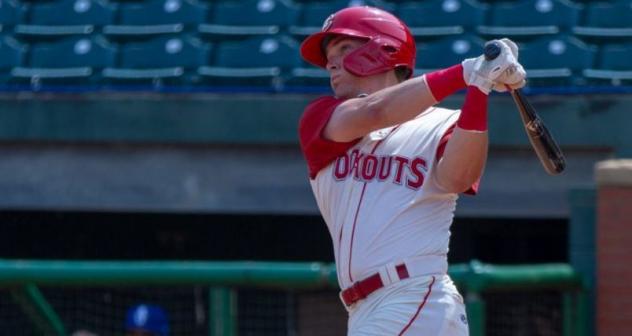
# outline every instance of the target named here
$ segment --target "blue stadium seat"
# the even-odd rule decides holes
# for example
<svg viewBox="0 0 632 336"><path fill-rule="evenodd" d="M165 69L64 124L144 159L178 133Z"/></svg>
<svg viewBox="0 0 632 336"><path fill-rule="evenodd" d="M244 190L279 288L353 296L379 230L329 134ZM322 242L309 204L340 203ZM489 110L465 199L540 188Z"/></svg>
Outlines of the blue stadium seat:
<svg viewBox="0 0 632 336"><path fill-rule="evenodd" d="M208 6L193 0L148 0L141 2L121 3L118 12L118 19L114 25L109 25L104 27L103 32L108 35L115 37L138 37L156 35L180 33L189 30L193 30L199 24L205 21L208 11Z"/></svg>
<svg viewBox="0 0 632 336"><path fill-rule="evenodd" d="M355 0L333 0L329 1L325 0L323 1L310 1L302 4L299 16L296 23L289 27L289 32L293 35L303 37L321 30L323 24L327 17L337 11L346 7L367 5L387 10L393 12L396 7L392 4L387 2L376 0L371 1Z"/></svg>
<svg viewBox="0 0 632 336"><path fill-rule="evenodd" d="M15 33L33 37L46 36L72 35L85 34L90 34L95 31L95 27L103 26L111 23L114 17L114 6L102 0L60 0L51 2L36 2L29 6L27 20L22 24L15 26Z"/></svg>
<svg viewBox="0 0 632 336"><path fill-rule="evenodd" d="M612 85L632 84L632 42L625 44L619 44L605 45L600 48L598 61L594 68L586 69L583 71L584 76L593 82L600 83L606 83Z"/></svg>
<svg viewBox="0 0 632 336"><path fill-rule="evenodd" d="M466 31L470 31L475 28L483 24L486 12L488 6L482 4L475 0L430 0L426 1L405 2L398 6L398 15L411 29L411 31L416 38L432 37L461 34Z"/></svg>
<svg viewBox="0 0 632 336"><path fill-rule="evenodd" d="M2 1L2 5L0 5L0 27L2 31L6 31L7 27L11 27L23 21L23 18L25 10L24 6L18 1L10 0Z"/></svg>
<svg viewBox="0 0 632 336"><path fill-rule="evenodd" d="M199 26L199 32L212 39L225 39L235 37L243 37L257 35L267 35L276 34L286 27L295 22L298 14L298 6L287 0L249 0L245 1L227 1L219 2L214 6L211 17L208 22Z"/></svg>
<svg viewBox="0 0 632 336"><path fill-rule="evenodd" d="M93 83L99 76L100 70L113 64L115 58L116 50L103 37L72 37L59 40L35 43L30 46L25 67L15 67L11 72L12 78L20 82L27 81L34 85L49 83L69 84L76 83Z"/></svg>
<svg viewBox="0 0 632 336"><path fill-rule="evenodd" d="M324 69L315 66L300 60L297 61L298 66L291 69L290 76L286 79L286 84L290 86L307 86L326 87L330 85L330 80L329 73Z"/></svg>
<svg viewBox="0 0 632 336"><path fill-rule="evenodd" d="M231 41L219 42L213 66L203 66L198 69L199 75L203 77L206 83L212 85L222 84L230 85L263 86L278 89L283 85L283 76L296 66L298 61L298 42L291 38L283 35L276 35L268 37L257 37L242 41Z"/></svg>
<svg viewBox="0 0 632 336"><path fill-rule="evenodd" d="M610 2L597 2L587 4L584 21L578 26L573 29L576 35L588 38L594 38L595 42L608 41L604 38L613 39L624 38L628 39L632 37L632 3L628 0L617 0Z"/></svg>
<svg viewBox="0 0 632 336"><path fill-rule="evenodd" d="M23 62L26 51L26 47L18 42L11 37L5 36L0 39L0 83L4 84L8 82L10 78L10 73L13 68L21 66Z"/></svg>
<svg viewBox="0 0 632 336"><path fill-rule="evenodd" d="M588 45L574 37L565 35L541 38L521 45L519 59L527 71L528 76L527 80L529 86L548 85L581 85L585 83L582 73L583 69L592 68L596 54L596 47Z"/></svg>
<svg viewBox="0 0 632 336"><path fill-rule="evenodd" d="M439 69L445 68L460 63L465 59L479 56L482 52L485 41L476 35L466 34L465 35L445 37L440 40L417 44L417 51L415 75L419 75Z"/></svg>
<svg viewBox="0 0 632 336"><path fill-rule="evenodd" d="M163 36L148 40L125 43L120 46L119 57L119 64L115 67L109 67L103 70L103 76L111 82L128 84L141 83L151 83L155 85L189 83L194 80L196 68L208 63L210 52L212 47L203 43L198 39L187 36Z"/></svg>
<svg viewBox="0 0 632 336"><path fill-rule="evenodd" d="M501 37L526 38L557 34L561 32L569 32L579 21L582 5L576 4L566 0L521 0L518 2L504 2L493 4L490 10L490 15L489 24L479 27L479 33L485 35L493 37Z"/></svg>

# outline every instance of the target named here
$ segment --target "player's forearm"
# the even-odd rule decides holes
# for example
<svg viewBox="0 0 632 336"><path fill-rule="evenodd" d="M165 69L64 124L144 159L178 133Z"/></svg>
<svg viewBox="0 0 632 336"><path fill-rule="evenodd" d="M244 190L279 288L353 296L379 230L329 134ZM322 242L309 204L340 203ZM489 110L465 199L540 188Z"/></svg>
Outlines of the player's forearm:
<svg viewBox="0 0 632 336"><path fill-rule="evenodd" d="M423 111L439 102L448 96L461 89L465 88L465 82L463 78L463 70L461 64L455 66L430 73L401 83L395 86L381 90L367 97L367 109L376 115L376 129L403 123L412 119L419 115Z"/></svg>
<svg viewBox="0 0 632 336"><path fill-rule="evenodd" d="M360 109L366 110L368 127L373 130L395 125L408 121L414 118L423 111L436 103L427 84L424 76L420 76L403 82L397 85L380 90L362 99Z"/></svg>
<svg viewBox="0 0 632 336"><path fill-rule="evenodd" d="M338 107L328 124L324 132L325 137L332 140L344 142L359 138L375 130L403 123L413 119L422 112L447 96L465 87L462 66L458 65L450 68L434 72L424 76L417 77L372 93L366 97L350 99L346 101Z"/></svg>
<svg viewBox="0 0 632 336"><path fill-rule="evenodd" d="M458 193L466 190L481 177L487 157L488 149L487 116L487 96L475 87L469 87L464 104L455 130L447 144L444 154L438 165L437 172L437 181L446 191Z"/></svg>

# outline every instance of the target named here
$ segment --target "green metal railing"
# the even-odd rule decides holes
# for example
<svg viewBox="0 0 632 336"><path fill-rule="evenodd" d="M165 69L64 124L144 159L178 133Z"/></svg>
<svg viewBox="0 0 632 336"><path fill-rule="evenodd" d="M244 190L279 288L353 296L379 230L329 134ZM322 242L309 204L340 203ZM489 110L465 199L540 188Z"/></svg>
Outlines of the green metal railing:
<svg viewBox="0 0 632 336"><path fill-rule="evenodd" d="M0 259L0 287L9 287L15 300L39 330L45 331L49 334L66 335L63 323L36 287L40 285L71 286L121 286L146 285L202 284L212 286L209 294L210 306L209 312L211 324L209 334L216 336L234 336L237 329L235 295L232 286L296 289L338 288L334 264L313 263L257 262L128 262L7 260ZM509 266L495 266L474 262L450 266L449 273L457 285L465 294L471 336L485 336L485 303L482 299L482 293L515 289L527 290L550 289L564 290L563 303L563 334L583 336L585 332L584 323L588 321L585 292L579 275L568 264L548 264Z"/></svg>

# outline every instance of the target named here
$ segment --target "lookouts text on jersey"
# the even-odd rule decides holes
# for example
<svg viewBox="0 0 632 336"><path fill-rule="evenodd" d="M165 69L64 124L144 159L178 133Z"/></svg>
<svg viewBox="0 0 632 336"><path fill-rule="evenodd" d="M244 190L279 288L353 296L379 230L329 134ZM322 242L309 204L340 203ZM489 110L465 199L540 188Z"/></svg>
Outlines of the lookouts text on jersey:
<svg viewBox="0 0 632 336"><path fill-rule="evenodd" d="M431 107L412 120L396 126L375 131L359 139L346 143L333 142L323 138L322 133L335 108L343 101L332 97L324 97L316 100L307 107L301 119L299 129L302 150L309 166L311 185L319 208L328 227L333 243L340 288L347 288L355 282L379 271L384 265L406 263L411 276L447 273L447 256L451 224L458 194L444 192L435 182L435 168L459 115L459 111ZM476 185L467 192L475 193Z"/></svg>

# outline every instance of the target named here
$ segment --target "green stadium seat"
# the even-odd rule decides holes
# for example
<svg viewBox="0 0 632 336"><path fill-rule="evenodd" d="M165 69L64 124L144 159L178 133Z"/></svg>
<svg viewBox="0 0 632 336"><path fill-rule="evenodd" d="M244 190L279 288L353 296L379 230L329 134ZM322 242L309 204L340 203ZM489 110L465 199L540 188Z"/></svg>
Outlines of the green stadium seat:
<svg viewBox="0 0 632 336"><path fill-rule="evenodd" d="M479 27L479 33L486 36L499 37L526 38L557 34L563 32L569 32L579 21L582 5L576 4L566 0L522 0L516 3L510 2L505 2L493 4L490 10L489 24Z"/></svg>
<svg viewBox="0 0 632 336"><path fill-rule="evenodd" d="M337 11L346 7L367 5L385 9L390 11L394 11L395 7L393 4L383 1L341 0L335 0L331 1L311 1L303 3L296 23L289 27L289 31L293 36L304 37L321 30L323 24L327 17Z"/></svg>
<svg viewBox="0 0 632 336"><path fill-rule="evenodd" d="M116 51L103 37L72 37L59 40L35 43L30 46L26 66L13 68L11 74L14 80L21 82L27 81L34 85L44 84L48 82L64 84L81 83L91 83L99 76L100 70L114 63Z"/></svg>
<svg viewBox="0 0 632 336"><path fill-rule="evenodd" d="M10 73L13 68L21 66L23 62L26 51L26 47L18 42L11 37L5 36L0 39L0 83L4 84L8 82L10 78Z"/></svg>
<svg viewBox="0 0 632 336"><path fill-rule="evenodd" d="M226 41L218 43L214 66L202 66L197 71L207 84L259 86L264 86L279 89L283 86L283 76L298 64L298 42L288 36L280 35L265 37L257 37L242 41Z"/></svg>
<svg viewBox="0 0 632 336"><path fill-rule="evenodd" d="M311 86L324 87L330 85L330 79L328 71L305 62L299 59L297 62L299 65L291 69L290 76L286 79L286 84L292 86Z"/></svg>
<svg viewBox="0 0 632 336"><path fill-rule="evenodd" d="M22 22L25 10L25 8L19 1L10 0L6 1L3 1L0 7L0 28L2 31L6 31L7 27L11 27Z"/></svg>
<svg viewBox="0 0 632 336"><path fill-rule="evenodd" d="M199 24L205 21L209 7L193 0L147 0L142 2L121 3L118 12L118 19L116 24L104 26L103 32L108 35L114 37L138 37L155 35L179 33L189 30L193 30Z"/></svg>
<svg viewBox="0 0 632 336"><path fill-rule="evenodd" d="M596 54L596 47L588 45L575 37L564 35L541 38L521 45L519 59L523 65L527 72L527 81L529 86L548 85L583 85L585 81L582 75L583 69L592 68Z"/></svg>
<svg viewBox="0 0 632 336"><path fill-rule="evenodd" d="M208 22L200 25L198 29L200 33L211 39L225 39L237 37L247 37L255 35L269 35L278 33L291 24L295 22L298 14L298 6L291 2L286 0L249 0L245 1L228 1L218 2L212 10L212 14Z"/></svg>
<svg viewBox="0 0 632 336"><path fill-rule="evenodd" d="M413 35L417 38L422 38L461 34L466 31L470 31L476 27L481 26L484 22L486 11L488 7L474 0L430 0L419 2L407 2L403 3L398 6L398 15L410 28Z"/></svg>
<svg viewBox="0 0 632 336"><path fill-rule="evenodd" d="M465 59L479 56L482 52L485 41L476 35L464 34L465 35L445 37L436 41L429 41L425 43L417 43L417 50L415 75L419 75L436 70L452 66L460 63Z"/></svg>
<svg viewBox="0 0 632 336"><path fill-rule="evenodd" d="M198 67L208 63L211 46L202 43L199 39L188 36L162 36L148 40L124 43L120 46L119 57L120 61L117 67L109 67L103 70L103 77L110 82L131 84L132 83L152 83L156 85L189 83L195 79L195 72Z"/></svg>
<svg viewBox="0 0 632 336"><path fill-rule="evenodd" d="M632 84L632 43L622 44L605 45L600 48L599 52L600 56L595 67L583 71L584 76L593 82L600 83L606 83L612 85Z"/></svg>
<svg viewBox="0 0 632 336"><path fill-rule="evenodd" d="M76 35L93 33L96 27L103 26L111 23L114 18L115 9L113 5L101 0L60 0L51 2L36 2L29 6L27 20L22 24L18 24L15 28L15 33L25 36L31 36L35 37L44 36Z"/></svg>
<svg viewBox="0 0 632 336"><path fill-rule="evenodd" d="M632 2L629 0L617 0L619 1L588 3L585 12L585 21L573 29L574 33L579 36L589 38L594 38L595 42L606 41L611 38L628 38L632 37Z"/></svg>

